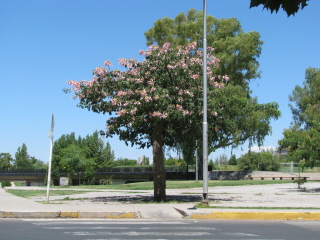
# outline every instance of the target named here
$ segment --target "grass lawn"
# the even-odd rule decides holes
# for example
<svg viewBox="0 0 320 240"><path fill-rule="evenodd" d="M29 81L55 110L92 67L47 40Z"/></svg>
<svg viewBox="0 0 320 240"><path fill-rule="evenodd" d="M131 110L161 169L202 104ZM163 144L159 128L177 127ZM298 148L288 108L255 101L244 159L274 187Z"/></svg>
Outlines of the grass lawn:
<svg viewBox="0 0 320 240"><path fill-rule="evenodd" d="M126 184L116 185L88 185L74 186L70 186L70 188L80 190L69 190L64 187L55 186L51 187L50 196L72 195L90 192L83 189L97 190L95 191L111 189L112 190L153 190L153 181L148 182L142 182ZM292 180L227 180L219 181L215 180L213 181L208 181L208 187L229 186L257 185L275 184L292 183L294 184ZM179 189L202 188L203 186L203 181L198 181L191 180L187 181L166 181L166 189ZM44 187L39 187L39 190L15 190L11 189L6 191L14 195L27 198L32 197L39 196L46 196L46 191Z"/></svg>
<svg viewBox="0 0 320 240"><path fill-rule="evenodd" d="M123 190L153 190L153 184L152 180L147 182L142 182L125 184L117 185L88 185L74 186L70 186L70 188L75 189L91 189L104 190L108 189ZM208 187L229 186L257 185L274 184L293 183L293 180L225 180L221 181L215 180L211 180L213 181L208 181ZM191 180L187 181L166 181L166 189L182 189L199 188L203 188L203 181L198 181ZM56 186L53 188L60 188L62 187Z"/></svg>
<svg viewBox="0 0 320 240"><path fill-rule="evenodd" d="M17 196L26 198L35 197L41 197L46 196L46 190L15 190L9 189L11 190L7 190L7 192ZM86 193L89 191L65 190L50 190L50 196L57 196L66 195L70 195Z"/></svg>

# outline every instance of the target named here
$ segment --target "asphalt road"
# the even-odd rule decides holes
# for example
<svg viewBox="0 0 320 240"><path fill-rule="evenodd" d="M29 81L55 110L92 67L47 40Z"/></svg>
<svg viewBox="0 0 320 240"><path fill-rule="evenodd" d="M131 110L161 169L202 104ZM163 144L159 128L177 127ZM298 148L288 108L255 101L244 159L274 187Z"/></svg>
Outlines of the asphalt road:
<svg viewBox="0 0 320 240"><path fill-rule="evenodd" d="M306 222L290 221L215 221L210 220L198 221L192 220L170 221L130 220L60 220L46 220L26 219L24 220L0 219L0 240L7 240L62 240L66 239L71 240L75 239L90 240L98 240L106 239L110 240L131 239L197 239L232 240L230 239L245 240L302 240L306 239L311 240L320 240L320 222L304 221Z"/></svg>

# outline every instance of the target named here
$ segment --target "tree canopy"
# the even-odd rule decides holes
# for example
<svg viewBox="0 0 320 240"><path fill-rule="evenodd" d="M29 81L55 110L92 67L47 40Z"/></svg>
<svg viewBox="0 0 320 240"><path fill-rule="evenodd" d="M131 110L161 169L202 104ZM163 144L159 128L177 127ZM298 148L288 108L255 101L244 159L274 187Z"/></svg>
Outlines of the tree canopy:
<svg viewBox="0 0 320 240"><path fill-rule="evenodd" d="M312 167L320 157L320 69L312 68L307 68L305 76L306 80L304 82L302 87L297 85L288 99L294 104L289 104L293 115L293 121L289 129L285 129L283 133L284 137L279 142L280 148L285 148L288 150L288 154L293 157L297 161L305 160L305 165Z"/></svg>
<svg viewBox="0 0 320 240"><path fill-rule="evenodd" d="M260 39L260 33L253 31L245 33L242 29L240 22L236 18L220 19L207 15L207 45L214 48L214 56L221 60L219 68L213 69L214 75L228 75L232 81L232 85L240 85L247 88L250 80L260 78L259 63L257 59L260 55L263 43ZM174 19L167 17L159 19L154 23L154 26L145 32L146 42L147 45L162 45L168 41L173 46L186 45L191 42L198 42L197 47L201 49L203 45L203 12L195 9L190 9L187 14L183 13L178 14Z"/></svg>
<svg viewBox="0 0 320 240"><path fill-rule="evenodd" d="M12 154L6 153L0 153L0 170L9 170L11 167L14 160L13 159L11 155Z"/></svg>
<svg viewBox="0 0 320 240"><path fill-rule="evenodd" d="M280 7L286 12L288 16L293 15L298 12L301 7L301 10L308 5L306 2L310 0L251 0L250 4L250 8L254 7L258 7L259 5L263 5L263 9L265 8L273 13L274 11L277 13L279 11Z"/></svg>

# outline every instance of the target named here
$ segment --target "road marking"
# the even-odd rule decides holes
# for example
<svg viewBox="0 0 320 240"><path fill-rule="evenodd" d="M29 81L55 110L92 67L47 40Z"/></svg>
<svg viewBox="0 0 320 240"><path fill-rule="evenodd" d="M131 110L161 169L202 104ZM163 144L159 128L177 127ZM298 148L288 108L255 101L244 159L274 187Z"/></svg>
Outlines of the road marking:
<svg viewBox="0 0 320 240"><path fill-rule="evenodd" d="M61 225L59 224L68 225L109 225L113 224L114 225L121 225L128 224L139 225L144 224L153 225L151 224L165 225L180 224L185 225L190 223L184 222L161 222L153 221L143 222L139 221L131 222L118 222L114 221L98 222L93 221L87 222L79 221L54 221L44 222L40 220L42 222L35 222L32 224L37 225Z"/></svg>
<svg viewBox="0 0 320 240"><path fill-rule="evenodd" d="M164 232L166 233L158 232L142 232L133 231L129 232L120 232L122 233L116 232L63 232L66 234L70 234L76 236L88 236L92 235L97 236L102 236L115 235L115 234L118 236L169 236L197 236L212 235L212 233L206 232Z"/></svg>
<svg viewBox="0 0 320 240"><path fill-rule="evenodd" d="M131 228L127 227L99 227L85 227L81 226L79 227L75 227L69 226L71 227L60 226L62 227L43 227L44 229L59 230L72 230L81 229L86 230L109 229L113 229L118 230L123 229L127 230L130 229L149 230L154 230L164 229L161 227L135 227ZM218 229L209 227L172 227L169 229L174 230L200 230L215 231L220 230L222 229Z"/></svg>

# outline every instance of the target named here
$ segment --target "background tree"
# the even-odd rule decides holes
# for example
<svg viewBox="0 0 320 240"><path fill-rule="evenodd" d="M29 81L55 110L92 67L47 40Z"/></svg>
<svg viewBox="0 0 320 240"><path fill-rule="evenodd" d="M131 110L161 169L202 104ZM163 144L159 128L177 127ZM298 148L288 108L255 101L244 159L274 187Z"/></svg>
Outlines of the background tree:
<svg viewBox="0 0 320 240"><path fill-rule="evenodd" d="M0 170L9 170L12 166L12 162L13 164L14 160L11 155L12 154L6 153L0 153Z"/></svg>
<svg viewBox="0 0 320 240"><path fill-rule="evenodd" d="M230 158L229 161L229 165L237 165L237 160L236 155L233 154Z"/></svg>
<svg viewBox="0 0 320 240"><path fill-rule="evenodd" d="M288 99L294 104L289 104L293 115L293 121L289 129L285 129L283 133L284 137L279 141L279 145L282 149L286 148L288 150L288 154L298 162L301 160L306 160L305 166L313 167L316 164L320 157L320 69L312 68L307 68L306 73L305 80L302 87L297 85Z"/></svg>
<svg viewBox="0 0 320 240"><path fill-rule="evenodd" d="M104 144L103 140L99 136L97 131L91 135L87 135L84 139L80 135L76 140L75 133L63 135L57 140L55 142L53 147L52 168L52 174L55 178L59 177L59 172L62 171L67 173L69 177L76 174L84 173L84 177L86 181L92 180L94 178L95 170L98 168L107 168L113 166L114 157L114 153L109 143Z"/></svg>
<svg viewBox="0 0 320 240"><path fill-rule="evenodd" d="M259 171L277 171L279 170L281 165L280 164L279 158L268 151L264 151L260 153L249 151L251 152L249 152L245 154L237 160L239 170L250 171L258 170Z"/></svg>
<svg viewBox="0 0 320 240"><path fill-rule="evenodd" d="M53 146L52 153L52 176L56 178L60 177L60 171L62 171L60 163L61 163L63 157L63 153L64 154L62 150L72 145L76 145L77 141L75 137L75 133L74 132L70 134L63 134L60 138L55 141Z"/></svg>
<svg viewBox="0 0 320 240"><path fill-rule="evenodd" d="M141 165L150 165L150 161L149 157L143 156L143 158L140 164Z"/></svg>
<svg viewBox="0 0 320 240"><path fill-rule="evenodd" d="M277 13L281 6L285 12L286 12L288 16L293 15L301 8L301 11L305 6L309 5L306 3L310 0L251 0L250 7L250 8L254 7L258 7L259 5L263 5L263 9L266 8L266 9L271 11L272 14L274 10Z"/></svg>
<svg viewBox="0 0 320 240"><path fill-rule="evenodd" d="M33 166L33 169L47 169L47 164L40 160L34 157L30 157L30 160Z"/></svg>
<svg viewBox="0 0 320 240"><path fill-rule="evenodd" d="M60 167L63 172L67 173L68 177L71 181L72 175L74 175L78 172L83 172L85 169L86 165L85 163L87 159L86 160L85 154L82 148L81 147L74 144L70 144L67 148L62 149L61 154L62 152L62 157L60 163L59 162Z"/></svg>
<svg viewBox="0 0 320 240"><path fill-rule="evenodd" d="M120 158L114 162L114 166L116 167L125 166L137 166L138 164L137 165L137 160L130 159L126 158L122 159L124 158Z"/></svg>
<svg viewBox="0 0 320 240"><path fill-rule="evenodd" d="M215 158L214 164L217 165L227 165L229 164L229 160L226 154L221 154L221 155Z"/></svg>
<svg viewBox="0 0 320 240"><path fill-rule="evenodd" d="M15 154L15 166L13 166L17 169L33 169L33 165L31 161L30 160L30 156L28 155L27 148L26 144L23 143L21 147L18 147L17 151Z"/></svg>
<svg viewBox="0 0 320 240"><path fill-rule="evenodd" d="M256 142L260 146L266 136L271 133L270 123L271 119L277 119L280 115L277 103L258 104L257 99L250 97L251 93L248 85L251 79L260 77L258 58L261 52L262 43L259 33L255 32L244 33L239 22L234 18L220 20L211 16L207 16L208 31L207 36L208 46L214 47L214 55L220 59L220 67L212 70L215 75L228 75L232 81L223 89L212 89L213 93L208 96L208 102L211 102L212 106L210 110L216 114L215 118L210 121L208 135L209 149L208 153L212 152L219 148L229 147L236 147L249 140L249 146ZM157 44L161 45L165 42L169 42L173 45L184 45L191 41L199 41L198 46L201 50L203 34L203 14L194 9L190 9L187 15L181 13L174 19L166 17L155 22L153 27L145 33L147 44ZM195 149L195 137L199 144L199 178L202 179L202 120L198 122L193 122L193 128L185 128L177 139L179 147L183 149L183 155L184 159L192 159Z"/></svg>
<svg viewBox="0 0 320 240"><path fill-rule="evenodd" d="M171 47L169 43L162 46L150 46L149 50L139 52L146 58L141 63L133 59L120 59L120 65L125 67L127 71L109 70L110 61L105 61L107 68L99 67L94 70L94 76L93 81L83 82L68 81L80 101L79 106L97 112L113 114L107 121L108 129L106 136L119 135L120 139L142 147L153 145L154 191L155 201L165 201L166 197L165 190L165 174L163 146L172 146L177 143L177 138L181 139L182 133L186 132L202 120L202 51L198 50L196 43L191 43L187 46ZM217 67L219 61L212 54L213 48L208 48L208 73L209 84L208 88L211 95L215 93L213 89L222 89L228 80L227 76L214 76L212 69ZM209 122L217 115L210 110ZM210 103L209 110L214 108Z"/></svg>

